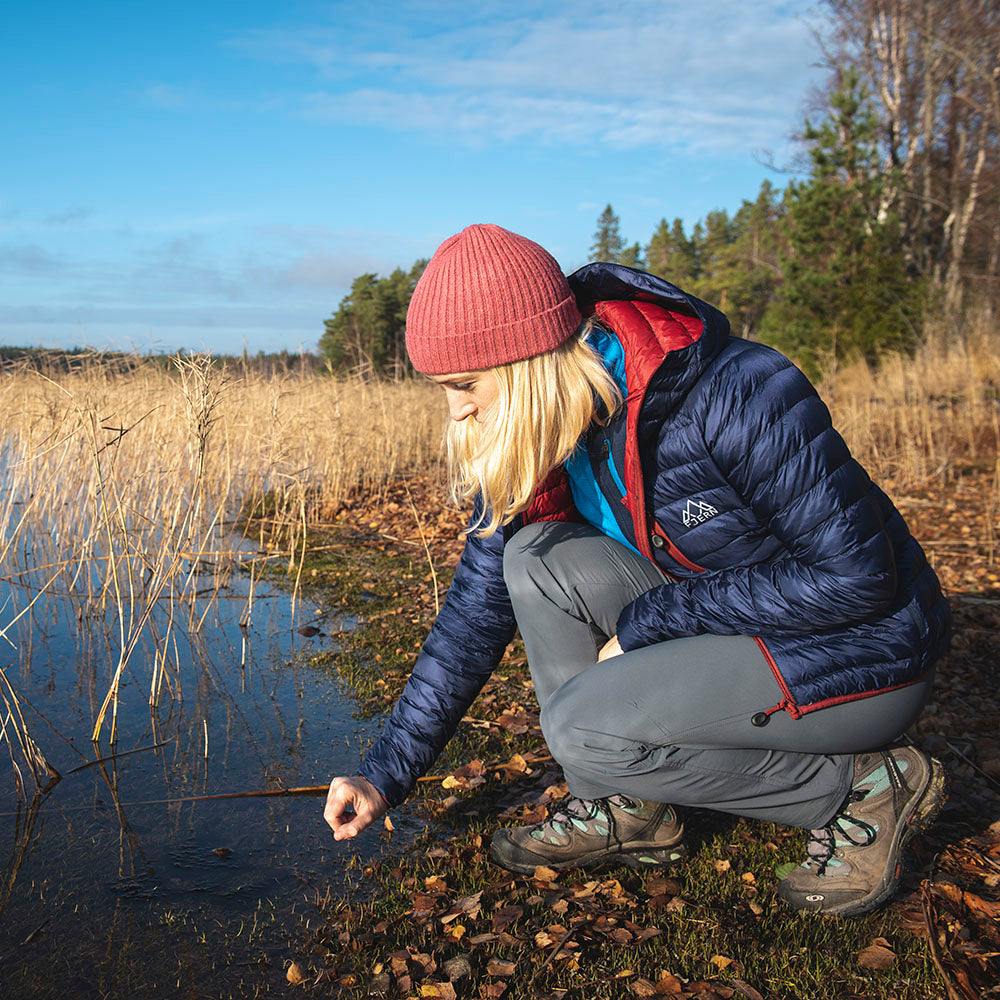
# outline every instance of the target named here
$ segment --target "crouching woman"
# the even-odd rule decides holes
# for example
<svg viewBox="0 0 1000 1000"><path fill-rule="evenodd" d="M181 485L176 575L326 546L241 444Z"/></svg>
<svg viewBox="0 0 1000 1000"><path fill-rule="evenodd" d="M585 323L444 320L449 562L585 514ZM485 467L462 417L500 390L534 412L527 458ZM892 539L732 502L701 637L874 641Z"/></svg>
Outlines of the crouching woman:
<svg viewBox="0 0 1000 1000"><path fill-rule="evenodd" d="M406 796L432 764L519 628L526 650L546 741L565 774L571 796L541 824L495 832L492 857L508 870L668 863L683 854L683 827L675 806L693 806L810 829L806 861L779 884L779 895L794 907L852 916L887 901L897 885L902 847L934 816L945 796L941 764L898 737L916 720L931 691L935 660L946 648L950 621L937 579L895 507L852 457L811 384L783 355L733 336L722 313L657 277L619 265L592 263L567 278L539 245L494 225L474 225L441 244L416 287L407 316L407 346L413 365L443 387L450 410L448 456L454 495L475 506L465 546L445 603L382 734L355 776L333 779L324 813L337 839L351 838Z"/></svg>

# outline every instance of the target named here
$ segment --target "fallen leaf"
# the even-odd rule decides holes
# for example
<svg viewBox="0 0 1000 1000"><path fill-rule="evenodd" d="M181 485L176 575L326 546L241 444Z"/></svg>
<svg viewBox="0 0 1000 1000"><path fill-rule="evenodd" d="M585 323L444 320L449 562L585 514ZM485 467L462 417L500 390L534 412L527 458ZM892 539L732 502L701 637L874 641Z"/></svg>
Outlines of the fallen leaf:
<svg viewBox="0 0 1000 1000"><path fill-rule="evenodd" d="M645 891L651 896L665 895L668 896L675 896L680 895L682 888L680 882L671 878L655 877L647 880L645 887Z"/></svg>
<svg viewBox="0 0 1000 1000"><path fill-rule="evenodd" d="M505 978L514 975L516 968L516 963L512 961L500 959L496 957L491 957L487 963L487 974L491 976Z"/></svg>
<svg viewBox="0 0 1000 1000"><path fill-rule="evenodd" d="M444 962L441 967L444 973L450 981L454 982L471 976L473 971L470 959L468 955L458 955Z"/></svg>
<svg viewBox="0 0 1000 1000"><path fill-rule="evenodd" d="M763 996L753 987L741 980L737 979L729 980L737 991L749 1000L764 1000Z"/></svg>
<svg viewBox="0 0 1000 1000"><path fill-rule="evenodd" d="M730 870L731 864L728 859L721 859L714 862L714 867L717 872L722 873Z"/></svg>
<svg viewBox="0 0 1000 1000"><path fill-rule="evenodd" d="M439 896L433 894L417 893L412 894L412 903L414 915L419 916L425 916L432 912Z"/></svg>
<svg viewBox="0 0 1000 1000"><path fill-rule="evenodd" d="M536 880L546 882L554 882L558 877L558 872L552 868L542 865L536 866L532 877Z"/></svg>
<svg viewBox="0 0 1000 1000"><path fill-rule="evenodd" d="M721 970L724 970L735 962L732 958L720 955L715 955L710 960L711 963Z"/></svg>
<svg viewBox="0 0 1000 1000"><path fill-rule="evenodd" d="M495 934L498 934L505 930L511 923L522 917L524 912L523 908L515 904L511 904L495 912L492 916L492 929Z"/></svg>
<svg viewBox="0 0 1000 1000"><path fill-rule="evenodd" d="M635 982L631 984L631 989L637 996L645 998L655 997L657 994L657 990L654 984L648 980L643 978L638 978Z"/></svg>
<svg viewBox="0 0 1000 1000"><path fill-rule="evenodd" d="M858 962L861 967L879 971L885 971L891 967L896 957L893 951L881 945L874 944L860 951L858 958Z"/></svg>
<svg viewBox="0 0 1000 1000"><path fill-rule="evenodd" d="M671 973L664 973L655 983L657 995L666 996L677 994L683 992L683 985L680 979L675 975Z"/></svg>
<svg viewBox="0 0 1000 1000"><path fill-rule="evenodd" d="M302 983L306 978L306 970L298 961L292 961L286 972L286 980L291 984L296 985Z"/></svg>

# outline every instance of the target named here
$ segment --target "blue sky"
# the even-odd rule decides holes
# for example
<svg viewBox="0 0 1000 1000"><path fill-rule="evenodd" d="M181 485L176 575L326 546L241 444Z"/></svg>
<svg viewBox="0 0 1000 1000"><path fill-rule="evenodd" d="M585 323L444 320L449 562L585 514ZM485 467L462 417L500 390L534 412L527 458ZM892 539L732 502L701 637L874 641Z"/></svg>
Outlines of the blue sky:
<svg viewBox="0 0 1000 1000"><path fill-rule="evenodd" d="M496 222L546 245L568 272L586 262L598 213L611 202L627 239L646 243L661 217L692 223L714 208L736 209L766 178L785 183L760 163L763 150L786 161L811 87L823 81L806 4L727 0L632 2L339 3L208 0L155 4L37 1L6 5L0 20L0 343L224 352L311 348L355 275L409 265L471 222Z"/></svg>

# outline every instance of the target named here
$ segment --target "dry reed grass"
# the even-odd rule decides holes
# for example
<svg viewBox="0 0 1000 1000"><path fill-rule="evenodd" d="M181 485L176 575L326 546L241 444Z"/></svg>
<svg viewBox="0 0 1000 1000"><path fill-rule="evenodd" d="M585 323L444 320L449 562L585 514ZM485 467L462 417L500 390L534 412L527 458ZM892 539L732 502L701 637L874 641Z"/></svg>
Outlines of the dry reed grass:
<svg viewBox="0 0 1000 1000"><path fill-rule="evenodd" d="M203 356L178 357L174 371L138 360L125 369L95 363L68 374L23 369L0 375L0 405L5 415L5 434L0 446L3 474L0 496L0 575L14 597L0 634L10 644L13 624L48 594L70 599L80 621L97 619L115 630L117 661L111 665L108 692L94 721L93 739L99 739L108 712L114 741L118 685L142 634L153 633L158 651L149 669L151 706L165 687L170 695L177 694L170 666L171 632L177 627L195 631L239 562L279 558L297 575L310 524L331 514L356 491L377 494L392 479L438 461L443 407L434 388L420 381L396 385L307 375L261 376L246 370L223 370ZM15 728L0 732L12 749L31 746L10 686L6 722ZM249 553L244 537L231 529L256 517L263 553ZM252 610L252 589L241 621L245 622ZM22 753L34 774L39 765Z"/></svg>
<svg viewBox="0 0 1000 1000"><path fill-rule="evenodd" d="M914 357L889 355L877 367L858 361L825 376L819 390L832 411L834 422L858 459L891 492L902 492L932 483L944 485L971 468L996 470L1000 444L1000 330L984 322L958 335L945 329L933 330Z"/></svg>

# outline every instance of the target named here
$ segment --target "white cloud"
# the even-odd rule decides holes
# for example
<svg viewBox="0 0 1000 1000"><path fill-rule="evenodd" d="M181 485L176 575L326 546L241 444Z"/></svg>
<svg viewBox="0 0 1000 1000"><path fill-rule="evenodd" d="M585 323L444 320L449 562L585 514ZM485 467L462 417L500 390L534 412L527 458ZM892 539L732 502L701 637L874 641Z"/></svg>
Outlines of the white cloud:
<svg viewBox="0 0 1000 1000"><path fill-rule="evenodd" d="M473 23L448 23L439 5L408 4L406 16L376 32L339 5L334 8L335 26L253 32L232 42L250 56L302 63L313 70L321 84L303 100L302 114L335 123L375 122L387 128L417 129L475 142L532 140L582 145L598 140L628 146L686 147L696 152L784 146L815 70L810 65L816 51L798 5L710 0L695 8L686 0L641 1L612 10L604 3L583 3L530 10L523 4L496 5Z"/></svg>

